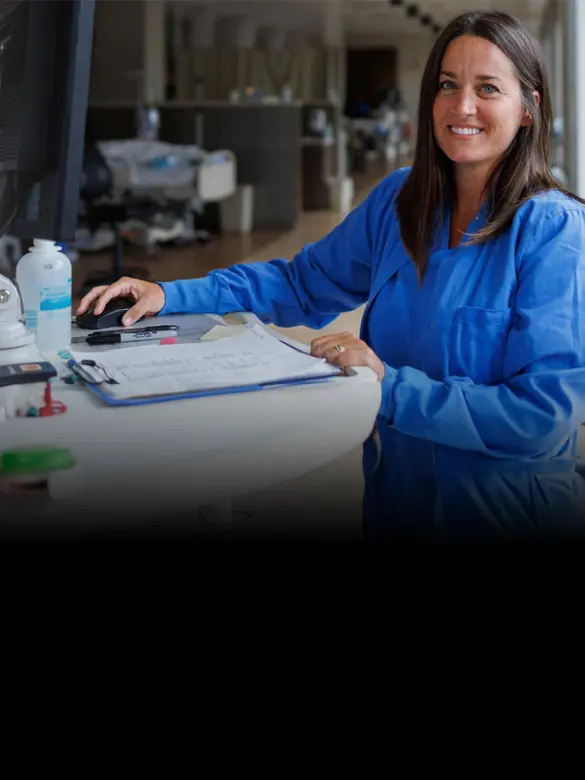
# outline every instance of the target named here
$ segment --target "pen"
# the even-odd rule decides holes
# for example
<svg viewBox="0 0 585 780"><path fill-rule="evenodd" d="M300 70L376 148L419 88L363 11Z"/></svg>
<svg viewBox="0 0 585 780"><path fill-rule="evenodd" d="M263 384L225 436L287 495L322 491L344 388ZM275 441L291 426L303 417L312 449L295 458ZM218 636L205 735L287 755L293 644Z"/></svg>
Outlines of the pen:
<svg viewBox="0 0 585 780"><path fill-rule="evenodd" d="M89 345L103 345L123 343L133 343L152 340L156 340L177 334L179 330L179 326L153 326L139 329L124 329L108 331L97 331L82 337L74 338L72 343L86 343Z"/></svg>

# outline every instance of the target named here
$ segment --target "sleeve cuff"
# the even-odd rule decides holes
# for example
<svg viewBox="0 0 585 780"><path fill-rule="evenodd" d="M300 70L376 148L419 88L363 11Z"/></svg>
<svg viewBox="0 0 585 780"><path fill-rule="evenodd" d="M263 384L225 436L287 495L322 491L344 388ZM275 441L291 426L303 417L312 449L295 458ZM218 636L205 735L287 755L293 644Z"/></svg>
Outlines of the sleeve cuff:
<svg viewBox="0 0 585 780"><path fill-rule="evenodd" d="M173 297L172 292L172 283L164 282L155 282L162 288L165 298L165 303L162 309L159 311L158 316L162 316L174 313L170 305L170 300Z"/></svg>
<svg viewBox="0 0 585 780"><path fill-rule="evenodd" d="M217 287L211 274L206 277L189 280L180 280L172 282L157 282L164 292L165 298L165 303L158 316L189 313L197 314L202 313L218 313Z"/></svg>
<svg viewBox="0 0 585 780"><path fill-rule="evenodd" d="M396 384L398 371L384 362L385 373L381 383L381 400L380 413L389 425L393 423L395 412L394 389Z"/></svg>

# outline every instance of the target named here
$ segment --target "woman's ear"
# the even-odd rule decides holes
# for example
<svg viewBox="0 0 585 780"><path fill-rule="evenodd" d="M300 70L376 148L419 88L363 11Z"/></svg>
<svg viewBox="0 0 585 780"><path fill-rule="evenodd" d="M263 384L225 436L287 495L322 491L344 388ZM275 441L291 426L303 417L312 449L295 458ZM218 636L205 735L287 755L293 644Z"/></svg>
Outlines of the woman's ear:
<svg viewBox="0 0 585 780"><path fill-rule="evenodd" d="M523 120L522 118L521 126L531 126L533 123L533 118L531 112L527 109L524 113ZM536 105L539 106L541 101L540 95L537 91L533 91L533 95L535 100Z"/></svg>

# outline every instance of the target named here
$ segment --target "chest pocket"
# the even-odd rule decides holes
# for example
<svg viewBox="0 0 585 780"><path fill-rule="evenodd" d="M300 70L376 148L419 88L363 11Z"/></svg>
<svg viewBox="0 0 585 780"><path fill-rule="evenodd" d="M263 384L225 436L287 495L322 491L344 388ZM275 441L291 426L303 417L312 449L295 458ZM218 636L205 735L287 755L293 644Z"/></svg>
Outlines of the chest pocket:
<svg viewBox="0 0 585 780"><path fill-rule="evenodd" d="M476 384L495 384L503 381L503 362L507 340L511 322L511 309L497 310L466 306L456 308L452 324L448 346L449 352L448 363L450 375L468 377Z"/></svg>

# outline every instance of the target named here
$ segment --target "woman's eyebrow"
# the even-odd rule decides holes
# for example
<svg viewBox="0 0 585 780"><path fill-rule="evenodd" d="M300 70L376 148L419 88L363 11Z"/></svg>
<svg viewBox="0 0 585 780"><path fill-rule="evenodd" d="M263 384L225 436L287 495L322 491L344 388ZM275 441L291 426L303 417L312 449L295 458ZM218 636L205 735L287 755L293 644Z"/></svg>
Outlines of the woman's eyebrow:
<svg viewBox="0 0 585 780"><path fill-rule="evenodd" d="M483 81L489 80L491 81L496 80L500 81L501 79L495 75L483 74L479 74L476 76L476 80ZM441 70L441 74L453 79L457 78L457 74L453 72L449 71Z"/></svg>

